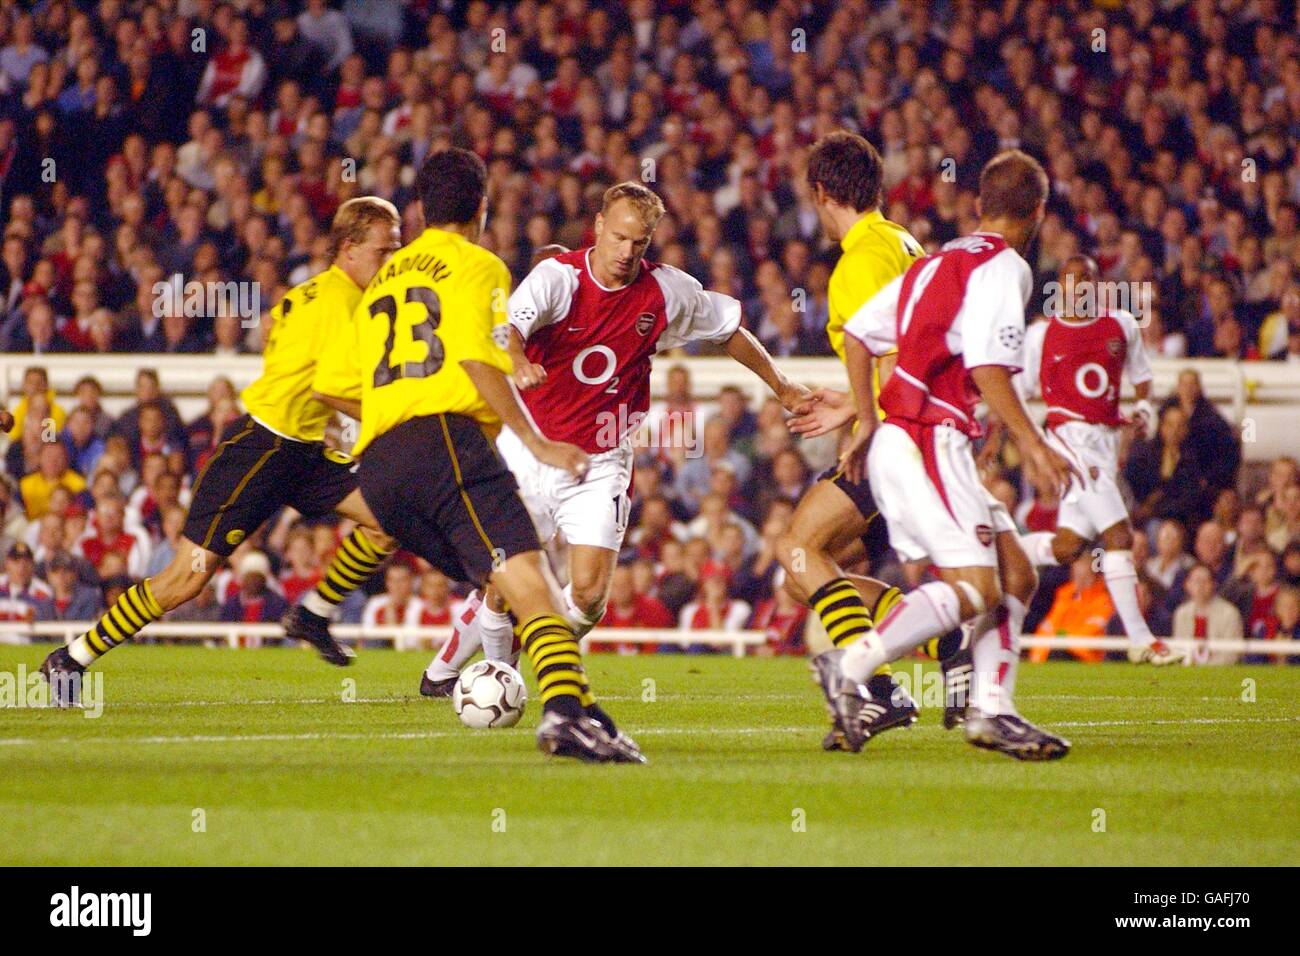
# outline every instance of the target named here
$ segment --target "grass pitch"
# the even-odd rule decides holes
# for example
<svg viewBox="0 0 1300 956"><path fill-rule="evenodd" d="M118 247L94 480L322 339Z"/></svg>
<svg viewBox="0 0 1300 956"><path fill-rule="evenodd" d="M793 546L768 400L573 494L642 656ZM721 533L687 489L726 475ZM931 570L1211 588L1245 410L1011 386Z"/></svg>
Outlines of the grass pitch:
<svg viewBox="0 0 1300 956"><path fill-rule="evenodd" d="M820 752L825 717L803 660L665 656L588 658L593 686L651 759L648 766L589 766L547 759L534 748L535 700L518 728L475 732L461 727L447 701L426 701L415 692L427 654L365 651L348 671L328 668L307 651L138 646L115 651L102 667L106 705L97 720L76 711L0 707L0 864L399 864L1012 864L1120 865L1295 864L1300 848L1293 810L1300 783L1300 668L1163 669L1054 663L1022 666L1017 697L1025 715L1071 738L1075 751L1061 763L1026 764L971 748L929 708L914 729L886 733L857 756ZM0 676L35 671L49 647L0 647Z"/></svg>

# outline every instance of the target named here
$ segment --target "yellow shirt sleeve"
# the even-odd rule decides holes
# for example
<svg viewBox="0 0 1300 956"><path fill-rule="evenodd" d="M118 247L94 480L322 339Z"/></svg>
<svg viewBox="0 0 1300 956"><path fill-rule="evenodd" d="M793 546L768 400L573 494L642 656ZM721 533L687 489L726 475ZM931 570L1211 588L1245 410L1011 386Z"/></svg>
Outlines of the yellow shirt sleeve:
<svg viewBox="0 0 1300 956"><path fill-rule="evenodd" d="M511 277L505 264L498 257L492 256L477 264L466 274L461 290L464 300L458 313L466 317L456 330L458 350L461 360L480 361L509 375L513 369L512 361L503 346L506 341L503 333L508 330L507 307L511 286Z"/></svg>

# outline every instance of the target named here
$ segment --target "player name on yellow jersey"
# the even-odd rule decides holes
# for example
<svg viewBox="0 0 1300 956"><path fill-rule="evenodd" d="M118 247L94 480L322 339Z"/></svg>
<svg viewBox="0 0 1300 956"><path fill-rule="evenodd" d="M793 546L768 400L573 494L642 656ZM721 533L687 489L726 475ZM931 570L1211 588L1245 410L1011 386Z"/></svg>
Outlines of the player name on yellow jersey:
<svg viewBox="0 0 1300 956"><path fill-rule="evenodd" d="M333 410L312 397L313 389L349 398L348 387L359 393L348 375L349 385L326 389L318 386L318 364L324 355L333 353L354 339L351 327L353 311L363 292L338 266L333 267L290 290L271 311L271 323L263 353L263 373L241 393L241 400L248 413L272 430L288 438L309 442L321 441Z"/></svg>
<svg viewBox="0 0 1300 956"><path fill-rule="evenodd" d="M475 360L509 374L513 368L509 356L494 339L493 328L504 324L511 281L507 267L498 257L457 233L431 228L394 254L367 286L355 311L355 347L352 352L361 386L362 423L353 454L360 454L375 437L410 419L437 414L464 415L494 429L500 424L461 365ZM343 359L334 357L330 364L339 365Z"/></svg>

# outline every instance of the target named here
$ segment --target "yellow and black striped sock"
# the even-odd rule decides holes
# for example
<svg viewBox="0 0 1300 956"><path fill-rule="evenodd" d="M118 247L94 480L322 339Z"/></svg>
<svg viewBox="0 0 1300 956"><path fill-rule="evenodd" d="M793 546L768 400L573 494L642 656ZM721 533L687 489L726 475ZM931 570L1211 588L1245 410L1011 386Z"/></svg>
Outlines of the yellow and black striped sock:
<svg viewBox="0 0 1300 956"><path fill-rule="evenodd" d="M565 619L555 614L542 614L534 617L519 626L518 633L522 647L529 659L538 682L540 696L544 710L554 710L573 716L581 715L584 707L594 703L595 699L590 690L582 665L578 642L571 627Z"/></svg>
<svg viewBox="0 0 1300 956"><path fill-rule="evenodd" d="M856 587L847 578L841 577L832 580L820 588L811 596L810 605L817 614L832 644L837 648L844 648L862 638L873 625L872 619Z"/></svg>
<svg viewBox="0 0 1300 956"><path fill-rule="evenodd" d="M70 654L81 663L86 664L102 656L114 647L130 639L148 624L162 616L163 611L151 593L148 579L127 589L89 631L77 638L69 648Z"/></svg>
<svg viewBox="0 0 1300 956"><path fill-rule="evenodd" d="M871 612L871 618L874 624L883 620L893 607L903 599L903 594L899 588L890 585L879 596ZM873 673L873 678L880 677L889 678L892 686L892 666L888 663L884 663ZM878 689L871 686L870 680L868 684L873 693L878 693Z"/></svg>
<svg viewBox="0 0 1300 956"><path fill-rule="evenodd" d="M339 546L332 561L314 590L314 594L331 607L337 606L346 596L364 583L392 552L382 551L371 542L361 529L357 527ZM319 613L316 608L309 604L307 609Z"/></svg>
<svg viewBox="0 0 1300 956"><path fill-rule="evenodd" d="M943 661L957 651L961 643L961 630L953 630L939 637L932 638L923 645L924 653L931 659L937 661Z"/></svg>

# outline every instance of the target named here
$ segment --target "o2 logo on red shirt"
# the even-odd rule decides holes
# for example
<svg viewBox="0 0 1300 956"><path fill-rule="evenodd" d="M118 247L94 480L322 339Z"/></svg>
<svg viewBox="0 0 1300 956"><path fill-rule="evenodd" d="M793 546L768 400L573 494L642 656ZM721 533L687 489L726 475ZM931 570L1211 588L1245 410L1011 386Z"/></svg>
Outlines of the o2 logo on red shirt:
<svg viewBox="0 0 1300 956"><path fill-rule="evenodd" d="M617 357L612 349L604 345L596 345L584 349L575 356L572 365L573 376L580 382L587 385L602 385L608 382L612 382L605 391L612 394L616 390L619 378L613 374L617 366ZM587 360L593 356L601 356L604 360L603 368L595 376L587 373Z"/></svg>

